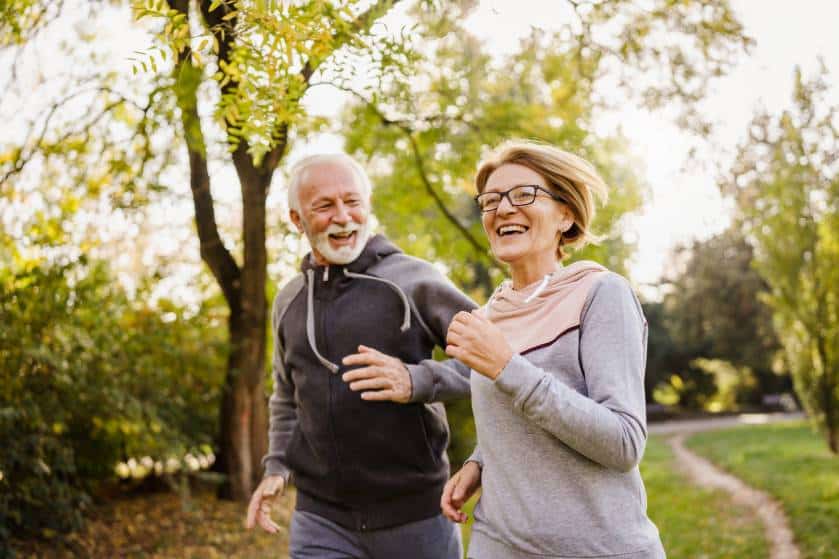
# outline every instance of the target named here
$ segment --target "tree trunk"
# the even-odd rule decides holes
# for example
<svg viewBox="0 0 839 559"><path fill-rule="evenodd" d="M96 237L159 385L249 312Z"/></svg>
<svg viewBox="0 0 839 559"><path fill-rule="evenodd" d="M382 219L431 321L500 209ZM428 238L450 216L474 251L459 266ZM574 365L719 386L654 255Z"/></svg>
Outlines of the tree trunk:
<svg viewBox="0 0 839 559"><path fill-rule="evenodd" d="M245 502L250 496L258 480L262 476L261 459L267 450L267 412L263 381L264 373L265 329L245 325L244 311L229 319L230 350L227 373L222 393L219 421L220 428L219 453L219 469L227 474L227 481L220 489L220 497Z"/></svg>
<svg viewBox="0 0 839 559"><path fill-rule="evenodd" d="M216 224L203 136L197 111L196 93L199 75L186 58L182 58L178 69L179 83L178 99L182 114L190 165L190 178L201 257L211 270L223 293L230 312L228 322L230 349L219 417L219 459L216 469L228 475L227 481L219 492L222 497L238 500L247 500L262 472L260 460L267 450L267 404L264 393L267 307L266 302L267 257L265 242L265 218L268 187L280 154L271 160L271 166L255 167L244 141L233 155L241 186L243 201L243 233L244 261L240 267L222 241Z"/></svg>
<svg viewBox="0 0 839 559"><path fill-rule="evenodd" d="M275 166L255 167L244 141L233 154L233 159L241 185L243 212L242 230L244 253L241 275L239 312L231 315L229 324L231 345L220 416L220 447L224 470L228 476L228 482L222 490L222 496L235 500L246 501L262 475L261 459L267 451L267 403L264 390L267 308L266 293L267 267L266 232L266 205L268 188Z"/></svg>

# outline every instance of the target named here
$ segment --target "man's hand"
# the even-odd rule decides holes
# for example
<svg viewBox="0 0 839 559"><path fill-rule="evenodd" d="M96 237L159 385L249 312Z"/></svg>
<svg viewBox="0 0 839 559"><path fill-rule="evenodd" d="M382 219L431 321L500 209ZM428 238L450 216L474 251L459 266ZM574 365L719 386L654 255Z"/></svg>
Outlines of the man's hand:
<svg viewBox="0 0 839 559"><path fill-rule="evenodd" d="M468 461L457 473L456 472L446 484L443 491L441 499L441 509L443 514L452 521L458 523L463 523L468 519L468 515L462 512L461 508L466 501L470 498L481 485L481 471L479 466L476 462Z"/></svg>
<svg viewBox="0 0 839 559"><path fill-rule="evenodd" d="M251 530L256 523L264 530L269 533L277 533L280 529L278 525L271 519L271 508L278 502L284 491L285 483L283 476L279 475L273 475L264 478L254 492L250 501L247 513L246 524L246 529Z"/></svg>
<svg viewBox="0 0 839 559"><path fill-rule="evenodd" d="M486 318L476 311L471 312L461 311L454 316L447 333L447 346L445 350L450 357L457 359L479 373L493 380L498 376L513 356L513 352L500 329Z"/></svg>
<svg viewBox="0 0 839 559"><path fill-rule="evenodd" d="M359 353L346 356L342 361L344 365L362 365L362 367L342 374L342 379L349 384L350 389L354 391L362 391L361 398L365 400L378 401L392 401L400 403L408 403L412 393L412 386L409 372L401 360L360 344L358 348Z"/></svg>

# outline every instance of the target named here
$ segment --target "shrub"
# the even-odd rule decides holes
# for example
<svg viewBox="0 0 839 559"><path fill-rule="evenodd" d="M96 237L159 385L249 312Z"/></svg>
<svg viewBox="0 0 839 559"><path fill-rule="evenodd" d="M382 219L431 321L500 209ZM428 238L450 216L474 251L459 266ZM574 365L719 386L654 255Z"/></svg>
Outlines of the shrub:
<svg viewBox="0 0 839 559"><path fill-rule="evenodd" d="M130 300L102 263L90 263L83 259L66 265L32 263L0 271L0 442L0 545L13 534L19 537L46 536L80 527L92 491L102 481L114 479L114 465L133 456L150 456L162 459L183 454L214 439L221 379L224 372L222 335L211 312L204 307L191 312L164 301L154 309L140 297Z"/></svg>

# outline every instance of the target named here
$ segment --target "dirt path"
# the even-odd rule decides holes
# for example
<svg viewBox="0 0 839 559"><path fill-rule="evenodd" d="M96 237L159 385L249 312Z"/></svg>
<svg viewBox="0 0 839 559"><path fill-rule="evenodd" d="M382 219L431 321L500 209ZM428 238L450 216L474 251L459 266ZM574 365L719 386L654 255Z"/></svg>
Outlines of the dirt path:
<svg viewBox="0 0 839 559"><path fill-rule="evenodd" d="M740 418L726 418L722 420L708 420L687 422L679 428L675 423L666 426L660 425L650 431L669 435L667 440L673 450L679 465L694 482L703 487L724 490L732 496L733 502L751 509L764 525L766 539L770 547L770 559L800 559L800 553L794 542L794 538L785 514L781 506L767 494L749 486L739 479L721 470L710 462L687 449L684 445L685 438L692 433L748 422Z"/></svg>

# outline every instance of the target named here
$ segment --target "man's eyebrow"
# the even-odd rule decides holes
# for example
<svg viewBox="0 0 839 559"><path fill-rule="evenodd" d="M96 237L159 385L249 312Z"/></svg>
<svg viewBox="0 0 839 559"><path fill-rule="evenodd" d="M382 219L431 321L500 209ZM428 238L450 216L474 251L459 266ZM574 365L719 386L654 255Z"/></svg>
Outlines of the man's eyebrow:
<svg viewBox="0 0 839 559"><path fill-rule="evenodd" d="M312 200L311 205L315 205L327 202L332 202L332 199L329 197L320 195Z"/></svg>

